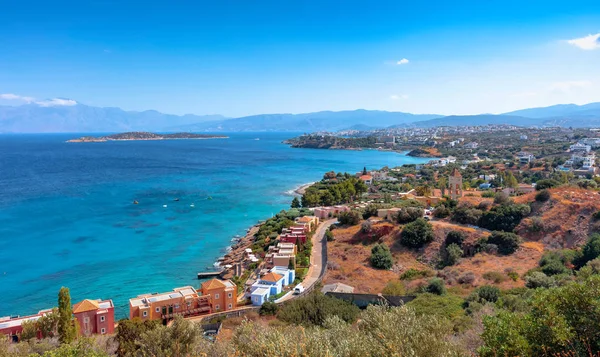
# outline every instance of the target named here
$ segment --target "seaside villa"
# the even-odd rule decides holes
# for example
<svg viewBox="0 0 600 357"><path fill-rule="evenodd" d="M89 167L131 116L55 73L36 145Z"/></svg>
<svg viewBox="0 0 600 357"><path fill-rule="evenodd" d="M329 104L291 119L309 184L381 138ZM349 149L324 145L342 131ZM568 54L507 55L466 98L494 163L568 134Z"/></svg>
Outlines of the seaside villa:
<svg viewBox="0 0 600 357"><path fill-rule="evenodd" d="M181 315L185 317L193 316L231 310L237 307L237 286L229 280L210 279L202 284L200 294L191 286L176 288L171 292L150 294L144 294L130 300L130 319L137 317L143 320L167 320L171 319L176 315Z"/></svg>
<svg viewBox="0 0 600 357"><path fill-rule="evenodd" d="M43 316L52 312L52 308L39 311L36 315L9 317L0 317L0 335L7 335L11 342L19 342L21 334L23 330L22 323L26 321L36 321ZM42 338L41 332L38 331L38 339Z"/></svg>
<svg viewBox="0 0 600 357"><path fill-rule="evenodd" d="M254 283L250 286L250 297L253 305L258 306L269 300L270 297L274 297L282 292L284 287L293 283L295 276L295 271L286 267L275 266L277 267L272 268L270 272L261 277Z"/></svg>
<svg viewBox="0 0 600 357"><path fill-rule="evenodd" d="M79 326L79 335L88 336L95 334L110 334L114 333L114 306L112 300L91 300L87 299L73 305L73 315ZM44 309L33 315L9 317L0 317L0 335L7 335L11 342L20 342L21 336L23 329L22 323L26 322L35 322L40 318L53 312L53 309ZM41 331L38 330L36 338L40 339L43 337Z"/></svg>
<svg viewBox="0 0 600 357"><path fill-rule="evenodd" d="M114 306L112 300L93 300L87 299L78 303L73 306L73 314L79 325L79 335L88 336L95 334L110 334L114 333Z"/></svg>

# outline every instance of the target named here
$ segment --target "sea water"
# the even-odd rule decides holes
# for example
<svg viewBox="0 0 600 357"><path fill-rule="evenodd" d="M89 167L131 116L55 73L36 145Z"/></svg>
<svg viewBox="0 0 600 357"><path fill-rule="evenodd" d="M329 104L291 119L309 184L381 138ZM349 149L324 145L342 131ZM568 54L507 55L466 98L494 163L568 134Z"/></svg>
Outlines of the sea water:
<svg viewBox="0 0 600 357"><path fill-rule="evenodd" d="M65 143L69 139L81 135L0 135L0 316L35 313L39 310L57 305L57 293L61 286L69 287L73 303L88 298L114 300L117 318L128 316L128 299L144 293L163 292L185 285L200 286L195 274L208 268L223 254L235 235L243 235L248 227L288 207L291 200L290 191L304 183L320 180L326 171L359 172L365 167L372 169L426 161L396 153L372 150L352 151L290 148L281 141L296 135L288 133L243 133L230 135L229 139L106 142L102 143Z"/></svg>

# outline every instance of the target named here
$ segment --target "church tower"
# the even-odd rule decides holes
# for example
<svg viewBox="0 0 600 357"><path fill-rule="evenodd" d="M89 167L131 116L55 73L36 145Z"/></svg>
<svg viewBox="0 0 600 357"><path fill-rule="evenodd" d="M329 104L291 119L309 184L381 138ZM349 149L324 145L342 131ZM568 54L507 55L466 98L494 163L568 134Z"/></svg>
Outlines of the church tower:
<svg viewBox="0 0 600 357"><path fill-rule="evenodd" d="M457 168L454 168L454 169L449 177L449 185L450 195L451 199L455 200L463 196L463 187L462 176Z"/></svg>

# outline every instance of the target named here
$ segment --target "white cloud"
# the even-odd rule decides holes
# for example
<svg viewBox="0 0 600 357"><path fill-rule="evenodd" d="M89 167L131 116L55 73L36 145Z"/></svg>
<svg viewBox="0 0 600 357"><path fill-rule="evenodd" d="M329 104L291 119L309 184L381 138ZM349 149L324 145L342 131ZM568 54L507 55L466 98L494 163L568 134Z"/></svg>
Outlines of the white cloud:
<svg viewBox="0 0 600 357"><path fill-rule="evenodd" d="M54 99L49 99L41 101L36 101L35 103L43 107L64 106L73 106L77 104L76 100L57 98L52 98Z"/></svg>
<svg viewBox="0 0 600 357"><path fill-rule="evenodd" d="M409 98L409 96L405 94L399 95L393 94L395 95L391 95L390 98L392 100L398 100L402 99L405 100Z"/></svg>
<svg viewBox="0 0 600 357"><path fill-rule="evenodd" d="M591 50L600 49L600 33L595 34L591 34L587 36L570 40L567 41L568 43L577 47L584 50Z"/></svg>
<svg viewBox="0 0 600 357"><path fill-rule="evenodd" d="M36 99L35 98L24 96L22 96L10 93L6 93L4 94L0 94L0 99L11 100L16 100L28 102L32 102Z"/></svg>
<svg viewBox="0 0 600 357"><path fill-rule="evenodd" d="M557 91L568 92L572 90L573 89L583 88L587 88L592 86L592 82L588 80L580 80L578 81L568 81L556 82L551 84L550 89L552 91Z"/></svg>
<svg viewBox="0 0 600 357"><path fill-rule="evenodd" d="M409 59L403 58L395 63L398 65L404 65L409 63L411 61L407 60Z"/></svg>
<svg viewBox="0 0 600 357"><path fill-rule="evenodd" d="M75 100L60 98L55 98L38 101L33 97L23 96L11 93L7 93L3 94L0 94L0 99L9 100L13 100L20 101L28 103L34 103L38 105L43 107L64 106L73 106L79 104Z"/></svg>

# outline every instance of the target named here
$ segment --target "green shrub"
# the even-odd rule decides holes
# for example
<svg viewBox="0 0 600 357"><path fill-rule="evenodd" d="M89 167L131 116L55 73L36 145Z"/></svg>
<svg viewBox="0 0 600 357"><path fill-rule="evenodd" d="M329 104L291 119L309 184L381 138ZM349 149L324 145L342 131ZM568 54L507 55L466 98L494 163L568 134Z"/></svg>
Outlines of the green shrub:
<svg viewBox="0 0 600 357"><path fill-rule="evenodd" d="M406 224L403 229L401 233L401 243L408 247L417 248L422 246L427 243L431 242L434 238L434 234L432 226L424 218L419 218L413 222Z"/></svg>
<svg viewBox="0 0 600 357"><path fill-rule="evenodd" d="M446 292L446 288L444 282L444 280L440 278L432 278L428 283L428 284L425 289L426 292L437 295L444 295Z"/></svg>
<svg viewBox="0 0 600 357"><path fill-rule="evenodd" d="M495 231L487 238L487 243L497 245L499 254L508 255L513 253L519 248L520 238L516 234L507 232L501 232Z"/></svg>
<svg viewBox="0 0 600 357"><path fill-rule="evenodd" d="M445 239L445 245L456 244L461 247L465 239L465 235L462 232L453 230L449 232L448 233Z"/></svg>
<svg viewBox="0 0 600 357"><path fill-rule="evenodd" d="M525 277L526 287L533 289L540 288L549 288L555 286L555 282L553 278L548 276L542 272L535 271Z"/></svg>
<svg viewBox="0 0 600 357"><path fill-rule="evenodd" d="M397 218L398 223L403 224L412 222L418 219L418 218L422 218L424 214L424 210L422 208L418 207L403 207L398 211Z"/></svg>
<svg viewBox="0 0 600 357"><path fill-rule="evenodd" d="M278 306L277 304L273 302L268 301L263 303L259 311L259 314L263 316L270 315L274 315L276 314L278 310Z"/></svg>
<svg viewBox="0 0 600 357"><path fill-rule="evenodd" d="M478 223L482 227L491 230L497 230L511 232L518 225L523 218L530 214L531 210L528 205L520 204L505 204L507 205L495 206L489 211L483 213Z"/></svg>
<svg viewBox="0 0 600 357"><path fill-rule="evenodd" d="M447 266L451 266L457 264L460 259L463 255L463 251L458 244L453 243L445 247L446 252L445 255L445 263Z"/></svg>
<svg viewBox="0 0 600 357"><path fill-rule="evenodd" d="M463 299L455 295L450 294L442 295L436 295L428 293L424 293L418 295L415 299L407 303L406 306L415 310L417 314L422 315L442 317L451 321L455 321L465 315L465 313L462 307Z"/></svg>
<svg viewBox="0 0 600 357"><path fill-rule="evenodd" d="M309 326L313 325L322 326L328 317L336 316L342 320L351 323L355 321L359 313L359 308L348 302L324 295L317 291L306 296L289 301L280 308L277 314L278 319L293 324Z"/></svg>
<svg viewBox="0 0 600 357"><path fill-rule="evenodd" d="M545 179L537 181L535 189L536 188L537 191L541 191L547 189L559 186L560 184L561 183L553 179Z"/></svg>
<svg viewBox="0 0 600 357"><path fill-rule="evenodd" d="M489 191L484 191L481 195L481 197L486 198L494 198L495 196L495 192L491 190L487 190Z"/></svg>
<svg viewBox="0 0 600 357"><path fill-rule="evenodd" d="M551 193L546 189L544 189L540 191L535 195L535 200L539 202L544 202L548 201L551 197Z"/></svg>
<svg viewBox="0 0 600 357"><path fill-rule="evenodd" d="M385 244L377 244L372 247L370 261L372 266L377 269L382 269L389 270L393 265L393 258L389 249Z"/></svg>
<svg viewBox="0 0 600 357"><path fill-rule="evenodd" d="M384 288L382 292L383 295L399 296L403 296L406 295L406 289L402 281L389 281Z"/></svg>
<svg viewBox="0 0 600 357"><path fill-rule="evenodd" d="M512 271L507 273L507 276L514 281L517 281L519 278L519 274L516 272Z"/></svg>
<svg viewBox="0 0 600 357"><path fill-rule="evenodd" d="M559 260L552 260L541 267L541 271L548 276L571 273L570 272L570 270Z"/></svg>
<svg viewBox="0 0 600 357"><path fill-rule="evenodd" d="M495 271L491 271L483 274L483 278L487 280L491 281L497 284L503 282L507 280L507 276L500 272Z"/></svg>
<svg viewBox="0 0 600 357"><path fill-rule="evenodd" d="M439 205L441 206L436 207L433 212L433 216L437 218L445 218L451 215L451 210L444 205Z"/></svg>
<svg viewBox="0 0 600 357"><path fill-rule="evenodd" d="M499 192L494 195L494 202L495 204L504 205L512 203L512 201L509 196L509 195L503 192Z"/></svg>
<svg viewBox="0 0 600 357"><path fill-rule="evenodd" d="M325 233L326 240L329 242L334 240L335 238L333 234L330 229L327 229Z"/></svg>
<svg viewBox="0 0 600 357"><path fill-rule="evenodd" d="M481 217L483 212L480 210L466 205L456 208L454 211L451 219L458 223L465 224L476 225Z"/></svg>
<svg viewBox="0 0 600 357"><path fill-rule="evenodd" d="M338 217L338 221L343 225L357 225L360 221L361 220L361 216L359 212L357 211L349 211L347 212L341 212Z"/></svg>
<svg viewBox="0 0 600 357"><path fill-rule="evenodd" d="M495 303L499 298L501 293L499 288L489 285L485 285L480 287L473 291L469 297L467 298L467 302L475 302L483 304L483 303L488 302Z"/></svg>
<svg viewBox="0 0 600 357"><path fill-rule="evenodd" d="M588 240L581 250L581 254L577 257L573 259L573 263L578 269L586 265L590 261L600 256L600 234L595 233L590 236Z"/></svg>
<svg viewBox="0 0 600 357"><path fill-rule="evenodd" d="M401 280L414 280L416 279L430 277L434 275L434 272L430 270L420 270L412 268L410 268L401 274L400 277Z"/></svg>
<svg viewBox="0 0 600 357"><path fill-rule="evenodd" d="M598 306L598 296L600 296L600 276L593 276L581 282L569 282L565 286L531 291L530 308L524 313L510 313L501 311L495 316L489 316L484 319L483 345L478 352L483 356L595 356L600 352L600 310Z"/></svg>

